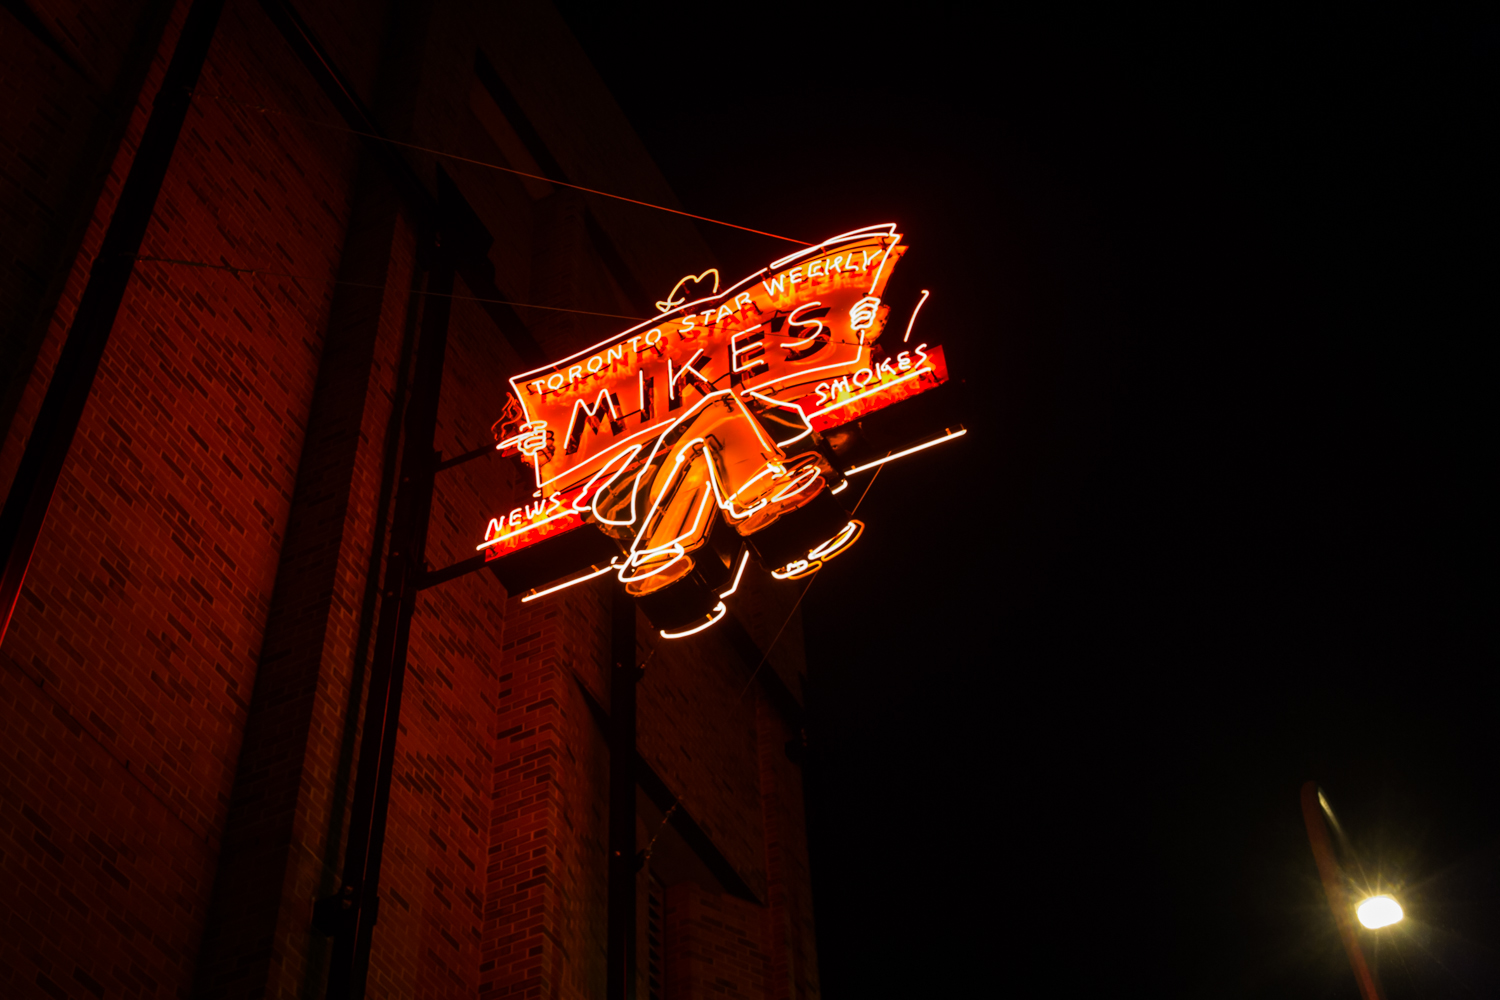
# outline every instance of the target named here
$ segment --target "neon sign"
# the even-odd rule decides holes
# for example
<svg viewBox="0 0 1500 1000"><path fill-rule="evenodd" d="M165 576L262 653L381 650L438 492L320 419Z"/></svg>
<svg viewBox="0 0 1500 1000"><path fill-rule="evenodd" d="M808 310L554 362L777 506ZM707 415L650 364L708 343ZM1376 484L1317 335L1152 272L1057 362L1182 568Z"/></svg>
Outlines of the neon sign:
<svg viewBox="0 0 1500 1000"><path fill-rule="evenodd" d="M843 461L824 434L944 384L949 376L941 347L908 342L926 291L910 315L901 344L879 344L890 310L882 294L906 248L892 223L845 233L779 260L722 291L716 269L685 277L657 307L661 315L569 357L509 379L512 391L495 430L498 449L518 457L533 474L534 493L528 502L490 518L478 549L494 560L589 524L614 540L620 554L544 592L612 572L669 639L693 633L721 619L752 552L776 579L803 578L856 543L864 524L846 514L835 497L848 485L846 476L900 456L890 455L858 468Z"/></svg>

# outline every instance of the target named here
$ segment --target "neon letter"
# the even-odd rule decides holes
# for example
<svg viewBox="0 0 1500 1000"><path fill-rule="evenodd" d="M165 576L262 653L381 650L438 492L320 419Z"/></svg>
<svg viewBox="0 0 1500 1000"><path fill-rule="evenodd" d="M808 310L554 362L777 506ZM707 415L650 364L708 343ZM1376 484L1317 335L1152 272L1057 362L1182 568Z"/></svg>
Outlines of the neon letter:
<svg viewBox="0 0 1500 1000"><path fill-rule="evenodd" d="M599 391L592 408L582 398L576 399L565 442L565 454L576 453L582 442L584 423L598 433L601 420L601 408L606 410L613 434L617 434L623 429L614 397L607 387ZM579 420L580 412L586 416L582 424Z"/></svg>
<svg viewBox="0 0 1500 1000"><path fill-rule="evenodd" d="M653 415L654 379L646 376L644 368L640 368L638 372L641 423L645 424L650 422Z"/></svg>
<svg viewBox="0 0 1500 1000"><path fill-rule="evenodd" d="M764 358L764 332L760 323L755 326L730 337L731 373L736 374L750 369L758 365L769 367L768 363ZM740 359L750 359L743 364Z"/></svg>

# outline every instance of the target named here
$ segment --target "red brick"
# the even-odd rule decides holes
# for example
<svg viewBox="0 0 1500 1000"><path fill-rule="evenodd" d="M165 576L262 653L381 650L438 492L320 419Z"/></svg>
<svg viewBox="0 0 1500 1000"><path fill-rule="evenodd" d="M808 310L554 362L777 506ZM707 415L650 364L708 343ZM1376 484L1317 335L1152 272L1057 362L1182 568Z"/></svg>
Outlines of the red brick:
<svg viewBox="0 0 1500 1000"><path fill-rule="evenodd" d="M304 121L337 122L338 115L254 2L228 4L141 252L149 256L262 268L298 278L142 262L130 284L0 656L0 865L6 885L0 983L7 995L292 995L319 989L329 945L309 927L312 900L337 886L374 613L368 590L386 544L379 516L393 468L386 450L403 346L423 305L409 290L421 227L402 210L383 229L368 220L357 139ZM421 592L412 626L370 974L370 996L598 997L605 979L608 748L584 695L609 705L609 577L526 603L481 571ZM640 620L639 751L759 902L686 880L665 888L665 996L818 996L799 771L782 749L795 736L751 681L752 669L717 631L665 644ZM435 6L417 61L382 61L384 23L359 5L335 1L303 12L362 98L412 141L497 163L502 155L474 114L473 46L481 44L561 163L578 181L671 201L664 182L550 7ZM496 285L514 301L622 314L635 309L592 247L584 220L592 212L649 292L704 264L707 251L687 223L559 190L537 201L514 177L451 161L443 165L492 233ZM461 280L456 288L436 440L400 446L436 448L449 457L486 446L516 354ZM186 5L178 8L0 450L0 484L9 485L145 121ZM56 202L53 173L76 166L79 126L64 114L22 116L44 94L77 117L89 87L67 80L46 46L5 38L38 72L0 71L14 105L0 113L39 167L27 182ZM515 465L493 456L439 473L426 556L435 568L470 558L486 519L531 492ZM799 692L800 621L787 618L796 593L751 577L737 611L758 643L782 634L766 668ZM48 8L78 63L108 76L137 5L77 4ZM545 350L561 355L615 329L598 317L521 310ZM335 292L337 274L383 273L384 290ZM0 304L31 292L0 276ZM411 152L413 169L430 183L434 159ZM19 194L0 191L0 209L16 217Z"/></svg>

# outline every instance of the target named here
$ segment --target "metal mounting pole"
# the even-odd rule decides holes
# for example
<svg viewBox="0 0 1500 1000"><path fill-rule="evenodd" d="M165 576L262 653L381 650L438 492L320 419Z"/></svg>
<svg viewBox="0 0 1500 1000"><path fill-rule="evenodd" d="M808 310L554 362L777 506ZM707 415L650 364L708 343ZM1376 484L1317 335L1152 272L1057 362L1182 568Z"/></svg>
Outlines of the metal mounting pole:
<svg viewBox="0 0 1500 1000"><path fill-rule="evenodd" d="M406 413L401 471L397 493L353 799L342 886L337 896L319 903L335 933L327 996L332 1000L359 1000L364 997L373 928L378 916L378 885L398 729L410 626L420 581L425 569L425 545L437 459L433 447L455 270L451 255L440 250L429 273L410 405Z"/></svg>

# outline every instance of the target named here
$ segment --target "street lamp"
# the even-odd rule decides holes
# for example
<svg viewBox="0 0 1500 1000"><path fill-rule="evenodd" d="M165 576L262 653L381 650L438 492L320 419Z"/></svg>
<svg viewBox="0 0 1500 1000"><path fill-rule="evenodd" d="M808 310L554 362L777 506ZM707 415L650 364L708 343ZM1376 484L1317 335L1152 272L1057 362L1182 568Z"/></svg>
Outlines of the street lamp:
<svg viewBox="0 0 1500 1000"><path fill-rule="evenodd" d="M1355 910L1361 924L1368 929L1376 929L1394 924L1404 919L1404 911L1398 902L1387 894L1366 898Z"/></svg>
<svg viewBox="0 0 1500 1000"><path fill-rule="evenodd" d="M1372 897L1359 904L1357 910L1351 906L1345 891L1343 876L1336 859L1325 815L1331 818L1331 810L1314 781L1307 781L1301 791L1301 805L1310 843L1325 892L1363 1000L1385 1000L1364 956L1351 917L1352 912L1365 927L1382 927L1402 919L1401 907L1389 896Z"/></svg>

